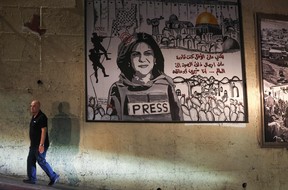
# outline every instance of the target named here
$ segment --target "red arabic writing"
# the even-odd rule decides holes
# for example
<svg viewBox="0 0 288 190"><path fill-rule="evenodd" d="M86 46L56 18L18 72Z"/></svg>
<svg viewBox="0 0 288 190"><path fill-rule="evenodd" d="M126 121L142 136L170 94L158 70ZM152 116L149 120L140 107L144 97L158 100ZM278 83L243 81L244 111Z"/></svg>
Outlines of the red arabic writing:
<svg viewBox="0 0 288 190"><path fill-rule="evenodd" d="M177 55L176 58L180 62L175 62L175 69L171 72L174 74L189 74L193 75L202 74L209 74L207 73L219 75L220 74L225 73L225 71L224 64L222 60L224 60L224 56L222 53L214 55L215 54L206 54L200 53L198 54L191 54L189 55L185 54ZM185 63L184 60L188 60Z"/></svg>

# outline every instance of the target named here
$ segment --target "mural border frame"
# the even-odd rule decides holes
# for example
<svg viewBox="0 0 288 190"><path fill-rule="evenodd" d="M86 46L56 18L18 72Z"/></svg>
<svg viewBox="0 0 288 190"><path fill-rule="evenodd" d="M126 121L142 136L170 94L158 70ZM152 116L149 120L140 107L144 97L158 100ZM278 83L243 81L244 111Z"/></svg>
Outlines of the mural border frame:
<svg viewBox="0 0 288 190"><path fill-rule="evenodd" d="M241 65L243 92L243 104L245 115L244 113L243 120L227 120L223 121L223 120L219 121L215 120L216 121L195 121L191 120L179 121L163 121L165 120L149 121L143 120L139 121L133 120L134 121L128 120L95 120L89 119L88 114L89 116L88 106L89 102L88 93L88 75L87 70L88 60L88 50L87 41L89 38L87 35L87 20L92 21L92 18L87 16L87 2L93 2L93 0L85 0L84 3L84 33L85 31L84 38L85 48L84 52L85 62L85 104L84 103L85 109L84 115L86 123L87 122L104 122L135 123L145 123L143 122L150 123L185 123L190 124L197 123L201 124L205 123L207 124L232 123L230 124L237 123L248 123L249 121L248 105L247 88L246 72L245 61L245 53L243 33L242 10L241 0L235 0L234 5L235 3L238 9L239 29L239 36L240 54L239 65ZM201 0L201 1L201 3L210 2L212 1L208 0ZM200 1L194 1L196 2L200 2ZM172 1L168 1L166 2L170 2ZM177 2L179 1L174 1Z"/></svg>
<svg viewBox="0 0 288 190"><path fill-rule="evenodd" d="M272 53L270 57L271 48L273 51L273 47L268 49L267 43L268 39L264 38L264 34L262 32L262 27L266 24L265 26L269 24L272 26L271 30L278 28L277 23L280 22L285 22L286 29L288 26L288 16L286 15L268 13L256 12L255 15L255 20L256 42L257 56L257 60L259 79L260 91L261 125L259 130L260 136L259 143L262 148L288 148L288 142L283 140L282 135L278 136L272 133L272 128L277 126L284 129L280 126L284 124L282 118L283 114L281 114L281 120L277 115L271 114L270 105L268 99L270 90L274 91L273 92L273 97L276 92L276 89L279 89L279 94L277 99L280 100L281 89L283 86L281 80L283 79L278 79L276 84L273 86L267 85L268 81L265 80L265 76L264 72L268 72L267 66L270 65L269 67L271 68L271 61L273 61L275 65L278 61L272 57ZM287 85L283 85L288 88L288 82ZM276 43L275 45L281 45ZM264 66L264 61L265 63L266 66ZM277 63L282 63L280 61ZM266 90L269 89L269 92Z"/></svg>

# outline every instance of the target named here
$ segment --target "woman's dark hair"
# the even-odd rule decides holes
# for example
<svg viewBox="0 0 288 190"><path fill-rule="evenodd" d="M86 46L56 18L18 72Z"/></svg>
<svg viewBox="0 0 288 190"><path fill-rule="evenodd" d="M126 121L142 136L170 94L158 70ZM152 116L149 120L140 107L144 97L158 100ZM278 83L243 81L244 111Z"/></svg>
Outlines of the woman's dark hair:
<svg viewBox="0 0 288 190"><path fill-rule="evenodd" d="M144 33L136 33L135 35L128 37L122 41L119 45L118 50L117 65L118 67L125 76L127 79L132 80L133 77L135 73L135 71L131 65L131 61L130 57L131 53L135 46L136 45L142 42L145 43L150 46L153 51L156 62L152 70L152 77L155 78L162 74L164 71L164 58L160 48L154 39L150 34Z"/></svg>

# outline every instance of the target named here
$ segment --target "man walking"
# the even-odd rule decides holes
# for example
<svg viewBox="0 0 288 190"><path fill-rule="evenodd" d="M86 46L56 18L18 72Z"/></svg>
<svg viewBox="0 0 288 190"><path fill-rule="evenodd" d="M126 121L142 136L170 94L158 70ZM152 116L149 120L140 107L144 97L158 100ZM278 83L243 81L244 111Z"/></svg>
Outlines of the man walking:
<svg viewBox="0 0 288 190"><path fill-rule="evenodd" d="M32 118L30 124L29 136L30 138L30 144L29 153L27 159L27 173L28 179L23 180L24 183L35 184L37 180L36 175L36 161L48 176L50 179L50 183L47 185L54 185L59 179L59 175L54 172L50 165L46 161L46 154L49 146L48 125L47 118L45 114L40 110L40 102L37 100L33 100L31 103L31 107L30 107L32 115Z"/></svg>

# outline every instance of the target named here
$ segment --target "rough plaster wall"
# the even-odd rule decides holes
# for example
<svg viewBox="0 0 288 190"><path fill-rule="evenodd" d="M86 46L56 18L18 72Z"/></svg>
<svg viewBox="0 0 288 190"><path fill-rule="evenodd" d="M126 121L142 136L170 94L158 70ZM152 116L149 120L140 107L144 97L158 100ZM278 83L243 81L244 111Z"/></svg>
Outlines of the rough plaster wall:
<svg viewBox="0 0 288 190"><path fill-rule="evenodd" d="M42 102L42 110L49 116L49 130L51 138L51 147L46 158L54 168L61 176L61 182L81 186L92 186L105 189L143 190L160 188L164 190L203 189L208 190L229 189L243 189L243 183L247 184L246 189L254 190L263 189L283 190L288 188L288 183L286 176L288 169L287 159L288 154L286 149L276 149L260 148L258 144L260 117L259 91L255 44L254 12L287 14L288 0L258 0L242 1L242 18L244 33L246 69L249 112L249 124L201 125L169 124L122 124L100 123L86 123L84 117L85 88L84 73L84 16L83 2L79 0L52 0L48 1L30 0L0 0L0 174L26 176L26 159L29 144L28 135L28 129L30 117L29 110L30 101L35 98ZM33 15L42 13L42 28L47 30L41 37L22 28L25 22L30 21ZM42 170L38 169L39 179L48 180Z"/></svg>

